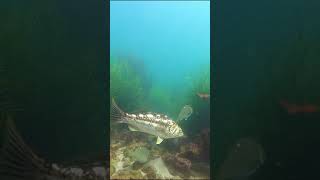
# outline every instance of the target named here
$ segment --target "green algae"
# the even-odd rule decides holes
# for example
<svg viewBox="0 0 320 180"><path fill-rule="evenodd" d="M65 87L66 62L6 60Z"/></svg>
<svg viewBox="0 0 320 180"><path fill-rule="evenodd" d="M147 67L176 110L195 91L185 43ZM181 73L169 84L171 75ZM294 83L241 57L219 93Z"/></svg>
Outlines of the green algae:
<svg viewBox="0 0 320 180"><path fill-rule="evenodd" d="M143 147L139 147L133 151L129 152L129 156L135 161L139 162L140 163L146 163L148 161L150 153L150 150L146 149L148 148Z"/></svg>

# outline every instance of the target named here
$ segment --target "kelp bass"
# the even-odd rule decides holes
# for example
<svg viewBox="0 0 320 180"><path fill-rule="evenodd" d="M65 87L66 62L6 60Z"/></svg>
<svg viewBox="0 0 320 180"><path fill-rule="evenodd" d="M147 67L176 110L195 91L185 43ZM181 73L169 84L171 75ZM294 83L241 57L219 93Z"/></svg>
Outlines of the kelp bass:
<svg viewBox="0 0 320 180"><path fill-rule="evenodd" d="M184 135L183 131L182 130L177 123L176 123L172 120L167 117L169 116L153 113L148 113L132 114L126 113L119 108L114 99L112 99L111 112L111 118L119 123L126 123L131 131L138 131L153 135L157 137L157 141L156 144L159 144L165 139L183 137Z"/></svg>

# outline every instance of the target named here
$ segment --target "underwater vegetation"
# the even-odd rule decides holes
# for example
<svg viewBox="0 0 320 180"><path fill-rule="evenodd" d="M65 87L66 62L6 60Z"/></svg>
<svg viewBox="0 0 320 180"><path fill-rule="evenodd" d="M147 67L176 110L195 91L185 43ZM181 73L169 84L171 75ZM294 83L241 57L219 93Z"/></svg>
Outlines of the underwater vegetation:
<svg viewBox="0 0 320 180"><path fill-rule="evenodd" d="M144 86L147 81L143 81L143 77L137 72L145 69L135 69L128 59L122 59L111 57L110 64L110 95L116 99L119 104L123 104L123 108L128 111L131 111L143 108L145 104L146 95L147 93L145 88L144 90Z"/></svg>
<svg viewBox="0 0 320 180"><path fill-rule="evenodd" d="M210 175L210 129L208 128L210 124L210 98L203 98L199 97L198 93L210 95L210 66L203 66L196 68L186 79L181 78L182 87L172 87L153 81L152 76L148 78L145 77L148 71L147 67L138 63L132 63L136 58L128 58L124 55L117 58L111 58L110 66L111 86L111 95L128 117L140 117L139 124L146 117L149 123L153 117L158 117L157 113L167 115L166 122L170 119L174 120L188 137L168 139L160 144L153 133L143 133L134 128L115 124L111 123L110 166L110 171L111 179L208 179ZM115 114L111 116L113 120L123 116ZM116 106L111 106L111 112L114 112ZM160 114L159 117L165 117Z"/></svg>
<svg viewBox="0 0 320 180"><path fill-rule="evenodd" d="M208 127L209 123L210 98L202 99L198 94L207 94L210 96L210 65L204 65L195 70L188 76L180 80L185 82L185 86L181 87L181 91L167 87L155 82L152 82L151 76L147 78L148 71L142 61L135 58L129 58L125 56L119 56L117 57L111 57L110 66L110 94L125 111L130 112L147 112L151 111L165 114L174 120L177 120L180 110L186 105L190 105L192 108L194 113L190 117L188 121L183 121L182 123L190 122L187 126L192 126L193 121L202 125L197 128L190 128L190 133L195 132L199 132L200 129L204 127Z"/></svg>
<svg viewBox="0 0 320 180"><path fill-rule="evenodd" d="M185 129L190 133L196 133L198 132L205 127L209 127L210 125L210 98L203 98L199 97L199 94L203 94L211 96L210 95L210 67L209 65L207 66L203 66L198 69L194 72L187 79L187 83L189 83L189 85L186 91L186 96L184 101L190 105L193 109L194 113L191 117L190 121L182 121L182 124ZM197 122L197 125L192 123Z"/></svg>
<svg viewBox="0 0 320 180"><path fill-rule="evenodd" d="M152 105L156 105L155 107L151 109L152 111L165 112L170 117L174 119L176 119L177 116L179 112L182 107L182 104L177 102L179 98L180 97L176 97L176 100L173 96L173 93L168 89L159 85L155 85L151 87L148 97L148 102Z"/></svg>
<svg viewBox="0 0 320 180"><path fill-rule="evenodd" d="M110 96L115 98L117 102L123 106L123 109L130 112L148 111L161 112L165 113L172 118L176 118L179 112L183 106L183 103L176 103L183 98L177 97L171 90L167 88L152 82L151 78L146 76L147 72L146 67L136 58L129 58L125 56L121 56L116 58L111 56L110 69Z"/></svg>
<svg viewBox="0 0 320 180"><path fill-rule="evenodd" d="M188 76L186 78L187 81L189 82L190 90L196 93L210 93L210 65L204 65L202 66L201 66L193 72Z"/></svg>

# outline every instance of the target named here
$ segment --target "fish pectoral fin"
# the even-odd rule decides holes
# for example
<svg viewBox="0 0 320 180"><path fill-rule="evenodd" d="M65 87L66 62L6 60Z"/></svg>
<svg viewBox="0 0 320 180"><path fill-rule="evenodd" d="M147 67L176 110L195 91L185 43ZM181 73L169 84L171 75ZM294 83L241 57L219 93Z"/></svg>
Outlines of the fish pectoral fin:
<svg viewBox="0 0 320 180"><path fill-rule="evenodd" d="M130 131L139 131L131 126L128 126Z"/></svg>
<svg viewBox="0 0 320 180"><path fill-rule="evenodd" d="M159 144L164 140L158 136L157 139L156 145L157 144Z"/></svg>

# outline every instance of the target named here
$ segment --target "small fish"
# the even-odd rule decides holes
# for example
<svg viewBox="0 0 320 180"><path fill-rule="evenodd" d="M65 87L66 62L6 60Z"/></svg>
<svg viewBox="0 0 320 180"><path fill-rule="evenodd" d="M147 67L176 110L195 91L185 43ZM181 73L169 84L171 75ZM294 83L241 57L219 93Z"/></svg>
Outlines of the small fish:
<svg viewBox="0 0 320 180"><path fill-rule="evenodd" d="M227 180L240 179L245 179L249 177L255 173L263 164L265 160L265 154L263 149L261 145L256 142L251 138L241 138L234 144L220 168L217 180L224 180L229 179Z"/></svg>
<svg viewBox="0 0 320 180"><path fill-rule="evenodd" d="M313 105L309 104L303 105L291 104L286 101L282 101L284 100L280 101L280 105L286 109L289 114L304 113L311 113L318 112L320 109L318 106Z"/></svg>
<svg viewBox="0 0 320 180"><path fill-rule="evenodd" d="M180 122L181 120L185 120L189 118L193 112L193 110L191 106L189 105L185 105L180 112L176 121L176 122Z"/></svg>
<svg viewBox="0 0 320 180"><path fill-rule="evenodd" d="M111 114L111 118L115 120L119 123L124 123L128 124L129 130L142 132L153 135L157 137L157 141L156 144L159 144L165 139L182 137L185 135L184 134L181 128L172 120L167 117L169 116L159 114L151 113L146 113L132 114L126 113L120 109L113 98L112 99Z"/></svg>
<svg viewBox="0 0 320 180"><path fill-rule="evenodd" d="M197 93L197 94L201 99L206 100L210 99L210 94L204 93Z"/></svg>

